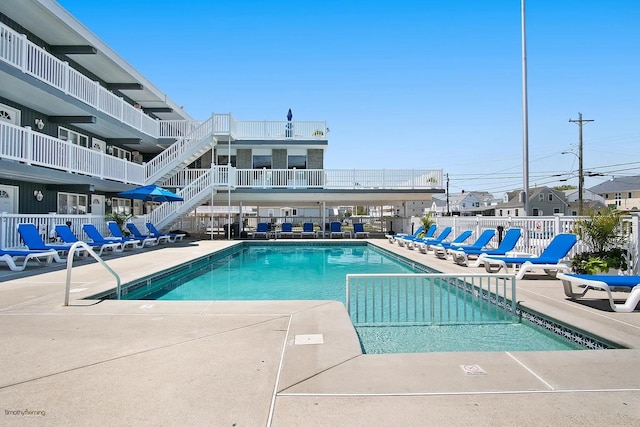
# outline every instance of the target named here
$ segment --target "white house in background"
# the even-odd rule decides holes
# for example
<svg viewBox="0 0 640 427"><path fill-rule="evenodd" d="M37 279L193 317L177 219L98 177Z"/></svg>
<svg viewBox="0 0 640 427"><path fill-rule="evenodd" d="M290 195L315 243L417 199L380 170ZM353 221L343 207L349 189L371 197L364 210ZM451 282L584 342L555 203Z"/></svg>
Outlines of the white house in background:
<svg viewBox="0 0 640 427"><path fill-rule="evenodd" d="M607 206L614 207L618 209L635 211L640 210L640 175L632 176L619 177L609 180L590 188L589 191L597 194L603 197Z"/></svg>
<svg viewBox="0 0 640 427"><path fill-rule="evenodd" d="M583 201L598 201L605 204L605 198L602 196L588 189L584 189L583 194ZM578 189L572 189L568 190L564 190L564 192L567 202L575 202L579 201L579 193Z"/></svg>
<svg viewBox="0 0 640 427"><path fill-rule="evenodd" d="M493 215L494 211L494 207L497 203L495 198L491 193L480 191L463 192L448 194L448 207L447 204L447 196L442 194L433 195L431 204L429 210L439 215L448 215L446 214L461 216L484 215Z"/></svg>

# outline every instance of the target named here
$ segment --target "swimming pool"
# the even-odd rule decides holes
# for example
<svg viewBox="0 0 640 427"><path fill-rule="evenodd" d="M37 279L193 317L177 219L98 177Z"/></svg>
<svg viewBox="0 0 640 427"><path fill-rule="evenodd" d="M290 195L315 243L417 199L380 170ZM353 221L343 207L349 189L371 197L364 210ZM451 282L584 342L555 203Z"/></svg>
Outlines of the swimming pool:
<svg viewBox="0 0 640 427"><path fill-rule="evenodd" d="M401 273L434 272L426 267L409 262L366 243L343 245L328 244L300 245L257 245L246 242L239 247L224 251L206 260L190 263L179 270L161 273L158 278L147 278L124 286L123 299L176 300L336 300L345 303L345 276L349 273ZM465 351L470 349L501 351L525 349L542 350L572 349L583 348L552 334L521 324L516 321L510 325L501 325L491 338L477 339L488 325L457 325L453 327L415 325L387 327L383 326L355 325L364 351L378 353L440 351ZM452 339L441 339L444 332ZM428 344L438 340L438 345Z"/></svg>

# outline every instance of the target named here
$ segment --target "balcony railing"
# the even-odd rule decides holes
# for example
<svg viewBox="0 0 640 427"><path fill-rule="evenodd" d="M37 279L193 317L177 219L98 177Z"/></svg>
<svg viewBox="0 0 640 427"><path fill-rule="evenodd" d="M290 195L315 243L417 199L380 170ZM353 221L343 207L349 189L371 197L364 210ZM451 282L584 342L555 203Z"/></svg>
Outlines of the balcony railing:
<svg viewBox="0 0 640 427"><path fill-rule="evenodd" d="M145 167L107 154L99 151L72 144L67 141L62 140L32 130L27 127L23 128L7 123L0 122L0 158L18 161L34 165L106 179L138 185L145 185Z"/></svg>
<svg viewBox="0 0 640 427"><path fill-rule="evenodd" d="M442 189L442 170L363 170L311 169L302 170L292 169L241 169L231 168L231 174L228 173L228 166L221 166L213 165L212 185L217 187L248 188L270 188L341 189L362 190L371 189L394 190L409 190ZM163 186L182 188L206 173L210 169L186 169L163 182Z"/></svg>
<svg viewBox="0 0 640 427"><path fill-rule="evenodd" d="M154 138L179 138L187 134L200 125L203 121L191 120L172 120L162 121L152 118L108 90L71 67L68 63L57 58L27 39L26 35L18 33L0 22L0 60L5 62L98 110ZM321 140L327 137L326 121L254 121L236 122L230 114L214 114L214 135L230 135L235 139L281 140L286 139Z"/></svg>

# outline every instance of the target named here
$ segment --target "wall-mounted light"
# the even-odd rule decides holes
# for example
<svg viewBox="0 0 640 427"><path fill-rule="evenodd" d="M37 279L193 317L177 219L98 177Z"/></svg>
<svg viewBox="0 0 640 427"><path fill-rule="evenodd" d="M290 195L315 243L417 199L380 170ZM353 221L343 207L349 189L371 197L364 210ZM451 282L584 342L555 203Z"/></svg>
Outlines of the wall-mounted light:
<svg viewBox="0 0 640 427"><path fill-rule="evenodd" d="M43 200L44 196L42 192L38 190L34 190L33 194L35 198L38 202L41 202Z"/></svg>
<svg viewBox="0 0 640 427"><path fill-rule="evenodd" d="M34 122L36 127L40 130L42 130L44 128L45 124L43 120L39 118L36 118Z"/></svg>
<svg viewBox="0 0 640 427"><path fill-rule="evenodd" d="M112 204L112 200L111 198L107 198L105 201L105 202L107 206L111 206Z"/></svg>

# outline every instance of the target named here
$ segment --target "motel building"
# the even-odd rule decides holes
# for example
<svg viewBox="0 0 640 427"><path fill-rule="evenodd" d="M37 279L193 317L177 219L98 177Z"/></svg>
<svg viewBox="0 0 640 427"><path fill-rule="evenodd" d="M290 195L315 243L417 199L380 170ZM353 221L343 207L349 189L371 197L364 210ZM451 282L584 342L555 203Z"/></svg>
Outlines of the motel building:
<svg viewBox="0 0 640 427"><path fill-rule="evenodd" d="M58 4L50 0L2 0L0 9L0 248L21 246L15 225L22 222L35 223L43 236L48 236L55 225L71 220L77 230L84 223L92 223L106 234L105 215L116 212L134 216L132 221L151 221L162 230L179 229L193 231L205 221L197 220L197 212L227 212L226 218L212 218L207 222L210 231L239 220L250 229L255 222L265 221L264 212L272 212L275 218L284 212L295 224L310 220L319 225L338 218L332 216L342 206L393 206L408 201L430 201L433 194L443 193L442 170L360 169L337 170L326 168L325 161L329 130L324 120L287 120L287 111L282 111L282 120L267 121L237 120L231 113L213 113L207 117L193 118L188 113L188 106L172 100ZM154 183L179 194L184 202L154 204L118 197L119 192Z"/></svg>

